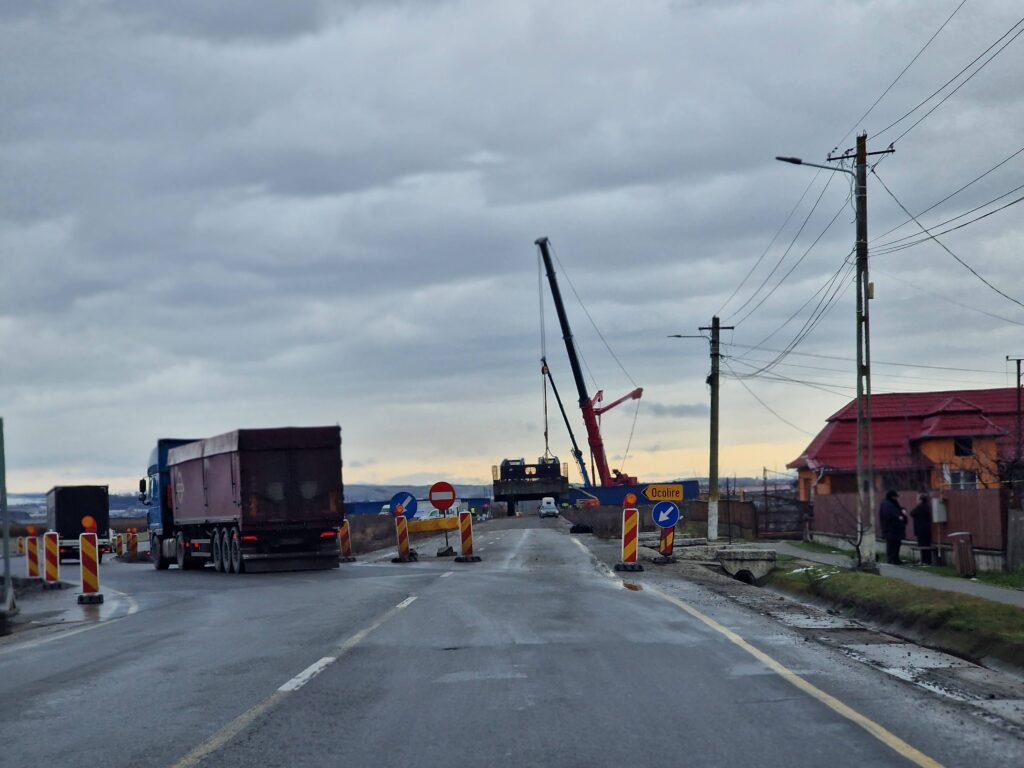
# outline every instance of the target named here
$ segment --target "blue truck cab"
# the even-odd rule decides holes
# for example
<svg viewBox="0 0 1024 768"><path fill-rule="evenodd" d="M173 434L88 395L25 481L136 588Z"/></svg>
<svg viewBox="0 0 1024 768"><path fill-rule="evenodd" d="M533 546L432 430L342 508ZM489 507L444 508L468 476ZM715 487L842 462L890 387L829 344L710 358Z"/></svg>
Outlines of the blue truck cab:
<svg viewBox="0 0 1024 768"><path fill-rule="evenodd" d="M173 449L196 441L187 439L163 438L158 440L150 455L147 478L140 482L140 500L148 506L147 515L148 531L158 536L163 536L165 530L170 531L173 525L170 475L167 464L169 451Z"/></svg>

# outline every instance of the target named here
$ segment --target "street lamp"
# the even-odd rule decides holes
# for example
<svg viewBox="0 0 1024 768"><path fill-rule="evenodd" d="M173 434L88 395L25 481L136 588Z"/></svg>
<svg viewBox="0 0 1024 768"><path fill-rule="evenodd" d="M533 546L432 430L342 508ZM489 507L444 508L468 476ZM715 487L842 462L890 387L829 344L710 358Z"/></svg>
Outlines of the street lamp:
<svg viewBox="0 0 1024 768"><path fill-rule="evenodd" d="M844 168L806 162L796 157L776 157L777 161L848 174L856 181L856 291L857 382L856 391L857 415L856 446L858 545L857 549L861 565L874 570L875 549L873 517L875 489L872 454L870 348L869 311L870 285L868 278L866 133L858 136L855 157L856 172Z"/></svg>

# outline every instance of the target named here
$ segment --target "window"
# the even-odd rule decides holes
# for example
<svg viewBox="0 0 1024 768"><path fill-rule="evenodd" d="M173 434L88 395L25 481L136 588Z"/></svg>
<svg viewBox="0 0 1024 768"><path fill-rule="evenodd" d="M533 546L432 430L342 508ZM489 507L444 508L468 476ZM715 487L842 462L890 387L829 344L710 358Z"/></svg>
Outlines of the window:
<svg viewBox="0 0 1024 768"><path fill-rule="evenodd" d="M954 440L954 455L960 457L973 456L973 439L969 437L956 437Z"/></svg>
<svg viewBox="0 0 1024 768"><path fill-rule="evenodd" d="M949 472L950 484L952 490L977 490L977 472L972 470L952 470Z"/></svg>

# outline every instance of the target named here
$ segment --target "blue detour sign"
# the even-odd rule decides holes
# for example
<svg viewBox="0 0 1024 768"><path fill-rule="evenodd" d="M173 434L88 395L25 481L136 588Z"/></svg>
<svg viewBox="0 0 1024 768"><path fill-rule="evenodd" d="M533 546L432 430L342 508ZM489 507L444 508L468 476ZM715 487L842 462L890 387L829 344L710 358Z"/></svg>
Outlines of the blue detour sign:
<svg viewBox="0 0 1024 768"><path fill-rule="evenodd" d="M417 503L415 497L406 492L400 492L391 499L390 505L391 511L394 516L402 515L411 520L417 512Z"/></svg>
<svg viewBox="0 0 1024 768"><path fill-rule="evenodd" d="M652 517L655 524L662 528L673 528L680 519L680 511L677 505L670 501L661 501L654 506L652 510Z"/></svg>

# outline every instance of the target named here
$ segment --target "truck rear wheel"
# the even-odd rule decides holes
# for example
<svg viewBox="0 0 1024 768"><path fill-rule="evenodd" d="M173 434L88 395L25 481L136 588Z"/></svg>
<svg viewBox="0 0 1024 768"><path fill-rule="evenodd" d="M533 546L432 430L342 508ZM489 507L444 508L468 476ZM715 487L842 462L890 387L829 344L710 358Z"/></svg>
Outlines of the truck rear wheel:
<svg viewBox="0 0 1024 768"><path fill-rule="evenodd" d="M231 530L228 544L230 572L238 574L244 573L244 562L241 551L240 542L240 534L237 528Z"/></svg>
<svg viewBox="0 0 1024 768"><path fill-rule="evenodd" d="M211 553L211 557L215 571L220 572L225 572L225 564L223 556L223 552L221 542L222 529L216 528L213 533L210 544Z"/></svg>
<svg viewBox="0 0 1024 768"><path fill-rule="evenodd" d="M151 559L156 570L167 570L171 562L163 556L162 548L162 542L160 537L153 535L150 541Z"/></svg>

